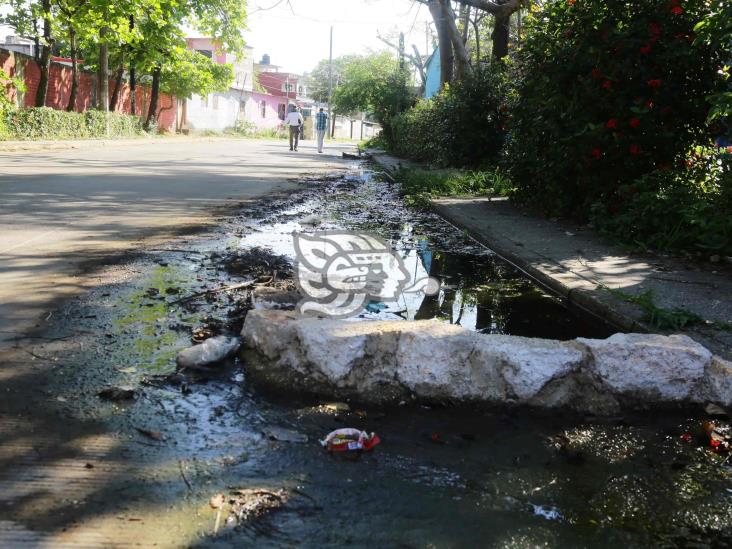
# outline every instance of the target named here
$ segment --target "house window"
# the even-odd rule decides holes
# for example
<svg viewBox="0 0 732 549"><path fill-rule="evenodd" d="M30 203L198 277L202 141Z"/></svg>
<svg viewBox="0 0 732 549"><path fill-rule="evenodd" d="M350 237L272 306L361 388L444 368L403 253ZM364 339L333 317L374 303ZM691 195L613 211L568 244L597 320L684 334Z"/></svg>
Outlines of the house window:
<svg viewBox="0 0 732 549"><path fill-rule="evenodd" d="M210 59L212 58L212 56L213 52L210 50L195 50L199 53Z"/></svg>
<svg viewBox="0 0 732 549"><path fill-rule="evenodd" d="M294 84L286 83L285 82L282 86L282 91L289 93L293 91L294 89Z"/></svg>
<svg viewBox="0 0 732 549"><path fill-rule="evenodd" d="M262 100L260 104L261 116L262 118L266 118L266 101Z"/></svg>
<svg viewBox="0 0 732 549"><path fill-rule="evenodd" d="M284 120L286 116L286 105L284 104L279 104L278 109L278 115L280 119L280 120Z"/></svg>

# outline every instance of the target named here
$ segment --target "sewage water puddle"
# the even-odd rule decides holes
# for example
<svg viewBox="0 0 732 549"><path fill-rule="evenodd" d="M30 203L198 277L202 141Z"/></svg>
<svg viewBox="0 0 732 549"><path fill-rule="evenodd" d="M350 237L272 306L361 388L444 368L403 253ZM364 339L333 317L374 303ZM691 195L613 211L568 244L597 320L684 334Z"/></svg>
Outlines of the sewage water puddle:
<svg viewBox="0 0 732 549"><path fill-rule="evenodd" d="M345 177L307 179L296 194L246 207L211 236L178 243L174 249L146 254L126 266L130 273L117 284L101 287L56 314L53 335L65 336L70 330L86 334L62 356L43 390L54 396L58 415L68 421L101 423L119 436L119 459L138 465L141 474L110 478L105 493L116 497L92 497L78 505L86 516L135 514L150 522L149 537L164 545L199 547L567 547L724 546L732 543L732 482L724 457L707 450L697 438L704 414L687 410L655 411L605 419L528 410L430 407L414 404L382 409L349 404L348 410L295 394L266 392L248 382L246 365L235 359L206 376L172 376L176 351L191 344L191 334L203 328L227 333L237 330L246 311L240 307L241 293L217 291L188 302L186 297L233 284L263 273L227 259L265 250L265 257L293 258L291 232L342 229L373 232L397 248L412 273L428 273L444 283L438 296L406 295L398 303L363 311L361 319L438 319L482 332L553 338L606 337L608 329L578 316L490 252L435 215L406 209L394 188L360 166ZM238 526L224 522L214 537L215 512L208 503L212 496L241 488L291 491L292 497L283 507ZM347 426L378 432L382 444L355 462L327 455L317 441L331 430ZM105 385L132 385L139 395L127 404L104 402L96 394ZM291 441L272 439L271 431L295 433ZM162 442L141 434L139 429L161 434ZM283 263L274 262L275 270L287 270Z"/></svg>

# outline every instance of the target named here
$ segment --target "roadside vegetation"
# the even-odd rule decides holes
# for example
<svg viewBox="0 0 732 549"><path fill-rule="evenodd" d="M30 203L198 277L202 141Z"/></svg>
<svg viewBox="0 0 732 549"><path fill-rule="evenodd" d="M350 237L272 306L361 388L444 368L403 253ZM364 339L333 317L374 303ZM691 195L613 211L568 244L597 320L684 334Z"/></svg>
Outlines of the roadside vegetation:
<svg viewBox="0 0 732 549"><path fill-rule="evenodd" d="M10 109L0 112L0 140L47 140L136 137L145 134L141 121L138 117L116 113L106 113L96 110L92 110L81 113L60 111L46 107L22 109Z"/></svg>
<svg viewBox="0 0 732 549"><path fill-rule="evenodd" d="M395 179L400 183L402 194L411 205L423 208L429 208L431 199L439 197L469 195L492 196L506 196L512 191L509 180L499 168L484 171L476 170L402 168L395 175Z"/></svg>
<svg viewBox="0 0 732 549"><path fill-rule="evenodd" d="M67 111L79 110L81 70L96 72L98 84L94 108L103 111L122 110L122 83L126 81L130 90L129 114L139 116L145 129L155 129L162 110L160 94L168 94L181 98L227 90L234 78L231 64L220 64L200 53L187 48L186 34L192 29L210 38L224 50L232 54L240 54L245 50L241 32L246 22L246 3L240 0L137 0L122 3L109 0L0 0L0 23L13 29L14 34L31 39L36 43L34 58L40 72L39 82L32 98L22 98L23 91L16 76L4 74L0 84L5 92L0 100L0 110L20 110L24 104L33 104L40 109L47 105L52 56L69 58L71 66ZM150 88L145 113L137 103L135 91L140 82ZM17 134L18 128L0 131L15 133L15 138L34 138L29 135ZM75 125L73 116L67 119L69 125Z"/></svg>
<svg viewBox="0 0 732 549"><path fill-rule="evenodd" d="M454 65L441 75L442 91L426 101L406 85L387 96L377 94L358 103L373 113L385 129L380 141L367 144L434 168L399 174L406 195L422 197L472 193L508 194L515 203L541 214L589 224L598 231L633 248L683 253L709 258L732 256L732 90L729 79L729 46L732 36L732 6L728 0L645 0L641 2L607 2L603 0L554 0L510 3L529 7L519 27L509 14L506 48L489 32L505 12L475 21L480 8L471 9L468 2L458 2L457 28L464 40L455 42L454 32L439 40L440 48L451 50ZM348 88L369 88L368 75L341 80L339 94L349 96ZM397 56L390 61L395 78L404 62ZM500 185L491 181L498 173Z"/></svg>

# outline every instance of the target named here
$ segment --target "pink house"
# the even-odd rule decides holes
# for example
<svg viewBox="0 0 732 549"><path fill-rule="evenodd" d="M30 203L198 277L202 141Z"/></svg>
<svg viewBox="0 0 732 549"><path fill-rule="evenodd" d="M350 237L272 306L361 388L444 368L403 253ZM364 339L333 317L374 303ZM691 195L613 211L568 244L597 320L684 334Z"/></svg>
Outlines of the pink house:
<svg viewBox="0 0 732 549"><path fill-rule="evenodd" d="M245 110L245 119L259 128L276 128L282 124L282 114L287 108L287 97L280 97L255 91L252 93Z"/></svg>
<svg viewBox="0 0 732 549"><path fill-rule="evenodd" d="M282 125L290 100L285 92L264 85L261 71L255 70L251 48L247 48L243 55L237 56L222 51L212 39L204 37L192 37L186 39L187 47L204 55L219 64L230 64L234 70L235 80L228 91L213 93L203 97L195 95L183 101L182 116L185 128L195 130L209 129L220 130L235 127L245 121L258 129L273 129Z"/></svg>

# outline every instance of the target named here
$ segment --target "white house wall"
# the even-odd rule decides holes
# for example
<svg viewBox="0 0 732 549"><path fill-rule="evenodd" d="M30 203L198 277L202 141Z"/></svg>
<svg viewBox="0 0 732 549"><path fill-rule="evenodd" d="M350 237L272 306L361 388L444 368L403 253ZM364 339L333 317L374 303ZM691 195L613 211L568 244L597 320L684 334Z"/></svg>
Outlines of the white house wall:
<svg viewBox="0 0 732 549"><path fill-rule="evenodd" d="M232 90L228 92L211 94L206 98L196 95L187 100L186 113L187 128L194 130L222 130L236 126L242 102L246 103L249 97L248 93L237 90Z"/></svg>

